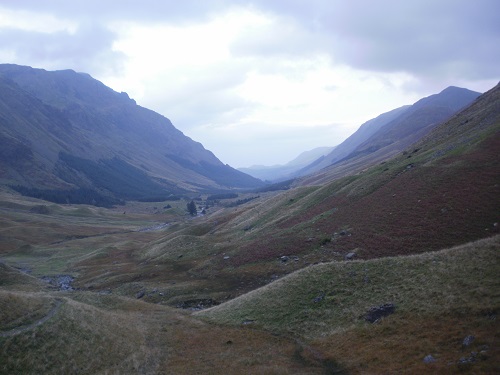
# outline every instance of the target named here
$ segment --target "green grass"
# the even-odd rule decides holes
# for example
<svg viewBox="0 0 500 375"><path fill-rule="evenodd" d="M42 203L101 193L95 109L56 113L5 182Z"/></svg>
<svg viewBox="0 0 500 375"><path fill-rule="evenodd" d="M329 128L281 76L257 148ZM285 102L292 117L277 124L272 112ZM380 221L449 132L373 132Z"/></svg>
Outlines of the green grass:
<svg viewBox="0 0 500 375"><path fill-rule="evenodd" d="M36 327L8 337L0 337L0 373L10 374L71 373L89 374L102 373L163 373L184 374L203 373L212 374L221 373L234 374L242 372L246 374L322 374L324 366L320 360L305 361L297 352L297 344L292 340L253 330L242 330L203 323L190 317L186 314L167 307L155 305L111 295L105 296L94 293L80 292L58 296L64 301L53 317ZM1 303L10 297L0 293ZM44 295L39 298L51 299L51 295Z"/></svg>
<svg viewBox="0 0 500 375"><path fill-rule="evenodd" d="M201 317L225 324L241 325L244 320L252 320L260 327L275 332L298 334L302 336L315 337L330 334L357 324L365 324L362 318L370 307L392 302L397 305L397 314L438 315L455 310L500 309L499 291L500 286L499 237L456 248L406 257L394 257L367 261L337 262L316 265L300 270L270 284L221 305L196 313ZM324 299L316 304L313 300L320 295L325 295Z"/></svg>
<svg viewBox="0 0 500 375"><path fill-rule="evenodd" d="M44 295L31 293L7 292L0 290L0 299L2 303L2 309L0 309L0 331L7 331L22 326L30 324L46 315L53 306L53 300Z"/></svg>

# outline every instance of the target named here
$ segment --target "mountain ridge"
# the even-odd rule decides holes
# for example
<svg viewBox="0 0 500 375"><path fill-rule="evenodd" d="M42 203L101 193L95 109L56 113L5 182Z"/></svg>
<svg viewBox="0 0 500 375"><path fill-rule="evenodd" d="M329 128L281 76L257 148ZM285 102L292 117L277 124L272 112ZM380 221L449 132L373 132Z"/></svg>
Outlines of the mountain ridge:
<svg viewBox="0 0 500 375"><path fill-rule="evenodd" d="M110 181L103 185L87 171L97 168L112 170L114 175L124 172L138 176L151 186L157 185L156 191L160 195L194 193L205 190L220 190L254 188L262 185L261 181L236 170L224 164L211 152L175 128L168 118L140 106L125 93L118 93L86 74L67 70L53 72L10 64L0 65L0 78L2 89L0 96L2 115L0 126L1 142L10 153L3 152L0 180L3 184L18 185L37 190L87 188L95 190L102 194L119 198L142 198L139 185L136 192L124 197L109 187L124 182ZM30 161L29 173L15 160L8 157L22 151ZM63 155L75 157L69 159Z"/></svg>
<svg viewBox="0 0 500 375"><path fill-rule="evenodd" d="M330 178L334 178L359 171L369 166L387 159L402 151L411 144L422 138L438 125L472 103L481 94L470 90L451 86L438 93L421 99L410 106L404 106L385 113L365 123L353 134L322 160L300 170L297 177L307 179L308 183L315 183Z"/></svg>

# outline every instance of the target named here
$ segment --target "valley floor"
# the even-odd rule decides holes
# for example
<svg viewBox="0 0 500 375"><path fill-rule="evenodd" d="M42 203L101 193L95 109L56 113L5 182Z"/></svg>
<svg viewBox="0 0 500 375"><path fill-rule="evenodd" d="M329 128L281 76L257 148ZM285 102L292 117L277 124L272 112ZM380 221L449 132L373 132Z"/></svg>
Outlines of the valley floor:
<svg viewBox="0 0 500 375"><path fill-rule="evenodd" d="M62 206L1 192L0 204L0 374L129 374L316 374L461 373L465 372L491 374L500 372L500 334L497 317L500 309L500 236L496 236L458 247L411 256L349 261L330 261L306 266L303 259L237 266L232 263L231 246L239 239L226 236L227 227L239 210L215 208L209 216L192 219L185 215L185 202L170 202L172 208L164 209L164 203L133 203L114 209L105 209L88 206ZM381 314L370 320L366 318L374 306Z"/></svg>

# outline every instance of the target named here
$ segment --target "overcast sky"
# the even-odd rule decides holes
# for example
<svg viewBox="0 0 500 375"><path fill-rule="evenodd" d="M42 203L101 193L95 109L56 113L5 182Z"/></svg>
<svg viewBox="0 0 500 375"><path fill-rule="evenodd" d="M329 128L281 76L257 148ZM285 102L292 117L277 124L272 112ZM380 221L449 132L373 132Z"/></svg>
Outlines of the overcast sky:
<svg viewBox="0 0 500 375"><path fill-rule="evenodd" d="M117 91L125 91L141 105L167 116L178 129L210 150L222 161L234 167L245 167L256 164L270 165L286 163L304 151L323 146L333 146L340 143L364 122L382 113L438 92L451 85L483 92L497 84L500 77L500 1L492 0L157 0L0 0L0 63L13 63L51 70L70 69L88 73Z"/></svg>

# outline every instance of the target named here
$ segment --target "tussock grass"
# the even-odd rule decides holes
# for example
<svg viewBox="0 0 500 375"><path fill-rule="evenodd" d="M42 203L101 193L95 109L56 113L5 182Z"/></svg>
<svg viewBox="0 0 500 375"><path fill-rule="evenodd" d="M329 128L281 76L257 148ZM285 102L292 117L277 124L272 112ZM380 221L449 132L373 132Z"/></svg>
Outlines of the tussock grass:
<svg viewBox="0 0 500 375"><path fill-rule="evenodd" d="M308 358L301 354L297 344L292 340L249 329L239 329L208 324L191 318L188 314L169 308L120 297L81 292L63 296L64 301L54 317L34 329L22 332L12 337L0 337L0 373L12 373L33 374L45 373L64 374L73 373L88 374L105 373L130 374L135 373L154 374L158 373L189 374L199 373L216 374L224 373L231 374L241 373L250 374L324 374L324 364L316 358Z"/></svg>
<svg viewBox="0 0 500 375"><path fill-rule="evenodd" d="M40 326L28 332L24 332L12 337L3 338L0 353L2 359L1 372L6 373L98 373L107 368L123 373L130 373L139 371L138 358L147 359L149 355L146 351L145 334L138 318L132 327L126 313L122 314L104 311L89 305L66 299L56 316Z"/></svg>
<svg viewBox="0 0 500 375"><path fill-rule="evenodd" d="M0 304L2 307L0 310L0 332L4 332L17 327L30 324L46 315L52 309L54 300L44 295L31 293L7 292L0 289Z"/></svg>
<svg viewBox="0 0 500 375"><path fill-rule="evenodd" d="M40 280L28 274L20 272L19 270L14 269L6 264L0 263L0 290L4 290L8 291L10 290L30 292L41 291L47 288L47 284Z"/></svg>
<svg viewBox="0 0 500 375"><path fill-rule="evenodd" d="M495 373L500 354L497 315L500 310L500 235L449 249L404 257L385 258L366 261L336 262L315 265L295 272L270 284L215 307L194 314L199 318L220 324L243 327L247 325L303 340L326 359L337 363L349 373L372 374L403 373L459 373L473 369L477 373ZM363 318L370 307L394 302L397 311L373 324L366 322ZM479 353L475 364L460 364L458 359L470 356L472 352ZM473 334L477 339L469 349L462 346L463 337ZM431 353L437 360L434 364L425 364L422 359Z"/></svg>
<svg viewBox="0 0 500 375"><path fill-rule="evenodd" d="M492 374L496 373L500 350L497 346L498 338L497 323L483 311L479 310L474 313L464 311L439 315L430 315L398 314L372 325L363 325L344 330L336 334L318 338L310 341L310 345L320 352L327 358L336 358L351 374L399 374L403 373L414 374L454 374L459 373ZM460 364L459 360L470 356L472 352L479 353L475 362L470 364ZM462 346L463 338L472 334L475 338L473 344L466 348ZM423 358L430 354L436 359L436 363L428 364L423 362Z"/></svg>
<svg viewBox="0 0 500 375"><path fill-rule="evenodd" d="M498 236L455 248L407 257L395 257L363 261L325 263L308 267L221 305L197 313L196 315L219 323L239 325L248 320L261 327L271 331L296 334L312 338L329 335L354 325L365 324L361 318L370 307L390 302L397 305L397 314L409 313L420 316L431 315L435 316L453 311L476 311L480 309L500 309L500 299L498 293L500 289L500 264L499 260L500 240ZM323 299L315 304L314 299L322 294Z"/></svg>
<svg viewBox="0 0 500 375"><path fill-rule="evenodd" d="M179 235L169 239L163 239L155 244L148 244L141 257L148 258L156 258L156 260L176 260L180 258L189 259L195 258L206 255L206 242L204 239L197 236L189 235Z"/></svg>

